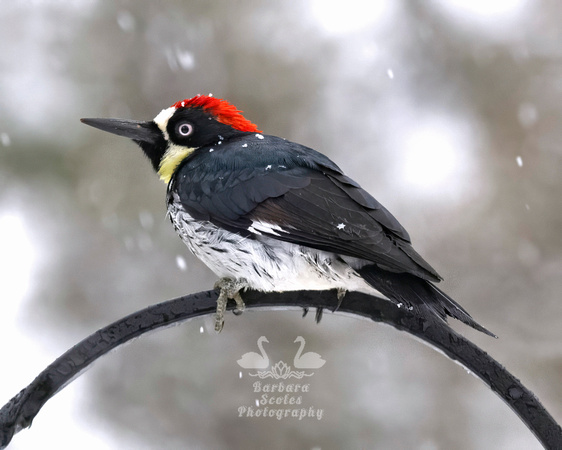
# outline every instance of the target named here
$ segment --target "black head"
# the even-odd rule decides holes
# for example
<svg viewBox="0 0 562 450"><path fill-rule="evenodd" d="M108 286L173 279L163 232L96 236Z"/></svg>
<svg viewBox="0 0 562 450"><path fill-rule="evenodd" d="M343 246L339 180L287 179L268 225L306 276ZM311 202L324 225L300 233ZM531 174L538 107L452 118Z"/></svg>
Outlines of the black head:
<svg viewBox="0 0 562 450"><path fill-rule="evenodd" d="M169 108L163 110L151 121L144 122L118 119L80 119L83 123L111 133L130 138L140 146L151 162L163 181L168 182L180 163L194 151L198 148L215 144L249 132L258 132L257 127L252 123L244 118L234 106L223 100L208 96L198 96L175 103Z"/></svg>

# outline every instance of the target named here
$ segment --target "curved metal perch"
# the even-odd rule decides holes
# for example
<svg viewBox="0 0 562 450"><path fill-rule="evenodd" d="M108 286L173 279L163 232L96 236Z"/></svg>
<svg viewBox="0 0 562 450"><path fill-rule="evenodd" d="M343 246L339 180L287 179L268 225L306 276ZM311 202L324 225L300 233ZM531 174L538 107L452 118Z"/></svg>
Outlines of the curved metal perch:
<svg viewBox="0 0 562 450"><path fill-rule="evenodd" d="M149 331L181 321L215 312L217 296L217 291L205 291L157 304L125 317L96 332L73 347L52 363L29 385L8 402L0 411L0 448L7 447L15 433L29 426L43 405L54 395L98 358L120 345ZM562 449L562 429L542 405L537 398L500 364L479 348L437 319L416 315L381 298L349 291L338 310L369 318L377 322L383 322L417 337L442 351L450 358L460 363L480 378L507 403L547 449ZM261 293L247 290L243 295L247 308L280 306L336 308L338 302L335 291L301 291L281 293Z"/></svg>

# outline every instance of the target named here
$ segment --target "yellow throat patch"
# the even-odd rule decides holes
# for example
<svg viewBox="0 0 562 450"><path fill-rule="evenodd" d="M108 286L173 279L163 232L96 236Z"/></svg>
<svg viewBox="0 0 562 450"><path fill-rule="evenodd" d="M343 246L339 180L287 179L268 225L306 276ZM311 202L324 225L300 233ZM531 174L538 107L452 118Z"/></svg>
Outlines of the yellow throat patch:
<svg viewBox="0 0 562 450"><path fill-rule="evenodd" d="M195 148L185 147L171 144L166 151L160 163L158 173L161 180L168 184L172 176L176 170L179 164L195 150Z"/></svg>

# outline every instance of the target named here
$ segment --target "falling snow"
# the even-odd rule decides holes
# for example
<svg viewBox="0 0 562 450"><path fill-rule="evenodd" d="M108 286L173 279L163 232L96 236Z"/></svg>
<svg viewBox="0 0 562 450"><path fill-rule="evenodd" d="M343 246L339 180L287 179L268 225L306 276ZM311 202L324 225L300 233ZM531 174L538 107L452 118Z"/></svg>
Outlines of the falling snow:
<svg viewBox="0 0 562 450"><path fill-rule="evenodd" d="M148 211L144 210L139 213L139 221L141 225L144 229L152 229L152 228L154 224L154 219L153 214Z"/></svg>
<svg viewBox="0 0 562 450"><path fill-rule="evenodd" d="M244 148L248 147L248 144L246 143L241 146Z"/></svg>
<svg viewBox="0 0 562 450"><path fill-rule="evenodd" d="M394 79L394 74L392 69L387 69L387 74L390 79Z"/></svg>
<svg viewBox="0 0 562 450"><path fill-rule="evenodd" d="M346 225L343 223L341 223L337 225L337 229L339 230L343 230L344 229Z"/></svg>
<svg viewBox="0 0 562 450"><path fill-rule="evenodd" d="M120 11L117 15L117 22L119 26L122 30L126 32L130 32L134 30L136 25L136 21L132 14L128 11Z"/></svg>
<svg viewBox="0 0 562 450"><path fill-rule="evenodd" d="M267 165L265 168L265 170L270 170L272 167L272 165Z"/></svg>
<svg viewBox="0 0 562 450"><path fill-rule="evenodd" d="M203 326L201 326L199 332L200 330L201 335L202 334L204 333L204 329Z"/></svg>
<svg viewBox="0 0 562 450"><path fill-rule="evenodd" d="M181 50L177 49L176 54L177 60L181 68L185 71L189 71L195 68L195 59L194 55L190 52L186 50Z"/></svg>
<svg viewBox="0 0 562 450"><path fill-rule="evenodd" d="M264 139L264 136L260 134L256 134L255 136L259 139Z"/></svg>
<svg viewBox="0 0 562 450"><path fill-rule="evenodd" d="M173 48L166 48L165 53L169 68L174 72L180 69L186 71L190 71L194 69L196 65L194 55L189 51L175 47Z"/></svg>
<svg viewBox="0 0 562 450"><path fill-rule="evenodd" d="M517 156L516 159L517 165L520 167L524 166L523 165L523 161L521 156Z"/></svg>
<svg viewBox="0 0 562 450"><path fill-rule="evenodd" d="M525 128L529 128L533 126L538 120L538 112L536 106L530 103L523 103L519 106L518 113L518 119L521 126Z"/></svg>
<svg viewBox="0 0 562 450"><path fill-rule="evenodd" d="M123 240L125 247L128 251L132 251L133 250L135 245L134 238L130 236L125 236Z"/></svg>
<svg viewBox="0 0 562 450"><path fill-rule="evenodd" d="M6 147L10 146L11 142L11 140L8 134L4 132L0 134L0 141L4 147Z"/></svg>
<svg viewBox="0 0 562 450"><path fill-rule="evenodd" d="M214 150L214 148L212 148L208 150L210 151L208 152L213 152Z"/></svg>
<svg viewBox="0 0 562 450"><path fill-rule="evenodd" d="M138 237L137 240L137 244L139 249L144 252L149 251L153 248L153 242L151 236L145 233L141 233Z"/></svg>
<svg viewBox="0 0 562 450"><path fill-rule="evenodd" d="M176 256L176 264L178 268L182 271L186 271L187 269L187 265L185 260L181 255L177 255L179 256Z"/></svg>

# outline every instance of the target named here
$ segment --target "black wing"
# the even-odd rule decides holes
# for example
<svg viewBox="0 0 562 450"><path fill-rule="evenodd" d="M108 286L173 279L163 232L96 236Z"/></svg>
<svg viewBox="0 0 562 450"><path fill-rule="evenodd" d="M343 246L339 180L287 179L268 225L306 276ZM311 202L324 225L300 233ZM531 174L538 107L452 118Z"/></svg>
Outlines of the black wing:
<svg viewBox="0 0 562 450"><path fill-rule="evenodd" d="M195 218L209 221L231 231L249 236L264 235L284 241L375 262L382 269L399 273L409 273L427 280L437 281L441 279L434 269L419 256L412 247L407 233L397 220L377 201L339 169L331 160L311 149L270 136L258 140L252 135L213 149L198 149L178 170L169 187L170 191L177 192L185 209Z"/></svg>

